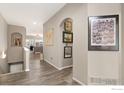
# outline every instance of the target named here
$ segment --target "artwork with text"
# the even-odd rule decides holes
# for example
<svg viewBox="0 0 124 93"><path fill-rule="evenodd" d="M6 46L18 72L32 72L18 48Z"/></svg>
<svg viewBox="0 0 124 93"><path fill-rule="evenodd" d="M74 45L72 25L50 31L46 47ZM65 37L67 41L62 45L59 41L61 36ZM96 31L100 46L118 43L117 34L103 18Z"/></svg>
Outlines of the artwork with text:
<svg viewBox="0 0 124 93"><path fill-rule="evenodd" d="M104 18L102 19L96 19L91 21L91 46L115 46L116 44L116 26L115 28L116 24L116 19L114 18Z"/></svg>

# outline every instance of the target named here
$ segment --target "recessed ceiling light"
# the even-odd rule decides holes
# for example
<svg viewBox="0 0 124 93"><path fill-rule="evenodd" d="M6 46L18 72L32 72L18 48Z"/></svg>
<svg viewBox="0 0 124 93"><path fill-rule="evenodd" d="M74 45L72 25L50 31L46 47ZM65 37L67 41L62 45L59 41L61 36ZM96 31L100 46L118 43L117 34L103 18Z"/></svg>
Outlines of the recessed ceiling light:
<svg viewBox="0 0 124 93"><path fill-rule="evenodd" d="M33 22L34 25L38 23L34 22Z"/></svg>

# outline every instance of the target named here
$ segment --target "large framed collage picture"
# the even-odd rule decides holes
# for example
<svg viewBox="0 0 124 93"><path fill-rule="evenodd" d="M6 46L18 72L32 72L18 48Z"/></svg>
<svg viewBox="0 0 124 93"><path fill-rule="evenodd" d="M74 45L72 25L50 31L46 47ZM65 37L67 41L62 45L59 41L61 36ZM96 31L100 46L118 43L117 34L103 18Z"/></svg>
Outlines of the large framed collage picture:
<svg viewBox="0 0 124 93"><path fill-rule="evenodd" d="M118 51L119 49L119 15L108 15L104 16L92 16L88 18L89 23L88 26L88 50L91 51Z"/></svg>

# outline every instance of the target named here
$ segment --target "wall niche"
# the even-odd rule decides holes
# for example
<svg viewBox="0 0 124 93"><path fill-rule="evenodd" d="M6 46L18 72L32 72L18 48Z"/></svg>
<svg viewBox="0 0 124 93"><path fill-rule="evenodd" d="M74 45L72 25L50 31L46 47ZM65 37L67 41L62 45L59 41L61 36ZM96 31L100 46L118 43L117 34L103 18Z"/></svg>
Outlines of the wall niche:
<svg viewBox="0 0 124 93"><path fill-rule="evenodd" d="M61 41L61 47L60 45L61 49L61 53L63 53L59 55L61 55L62 65L62 67L71 67L73 63L73 20L70 18L66 18L64 19L63 19L60 25L61 36L62 38L61 39L62 43Z"/></svg>

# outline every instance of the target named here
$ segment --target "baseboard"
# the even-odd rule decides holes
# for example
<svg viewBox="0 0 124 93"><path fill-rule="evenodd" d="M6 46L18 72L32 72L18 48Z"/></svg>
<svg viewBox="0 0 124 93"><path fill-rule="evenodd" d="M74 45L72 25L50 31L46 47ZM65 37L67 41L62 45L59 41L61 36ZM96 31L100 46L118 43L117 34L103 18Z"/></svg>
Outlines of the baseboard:
<svg viewBox="0 0 124 93"><path fill-rule="evenodd" d="M68 65L70 66L66 66L59 69L62 70L68 68L73 67L73 65Z"/></svg>
<svg viewBox="0 0 124 93"><path fill-rule="evenodd" d="M26 72L31 70L29 69L25 69Z"/></svg>
<svg viewBox="0 0 124 93"><path fill-rule="evenodd" d="M57 69L60 70L62 69L56 66L46 59L43 60Z"/></svg>
<svg viewBox="0 0 124 93"><path fill-rule="evenodd" d="M60 70L61 70L72 67L72 65L63 67L60 68L56 66L46 59L43 60L57 69Z"/></svg>
<svg viewBox="0 0 124 93"><path fill-rule="evenodd" d="M19 72L14 72L12 73L8 72L10 73L0 74L0 78L2 76L10 75L18 73L21 73L25 71L23 70Z"/></svg>
<svg viewBox="0 0 124 93"><path fill-rule="evenodd" d="M85 84L74 77L72 79L81 85L85 85Z"/></svg>

